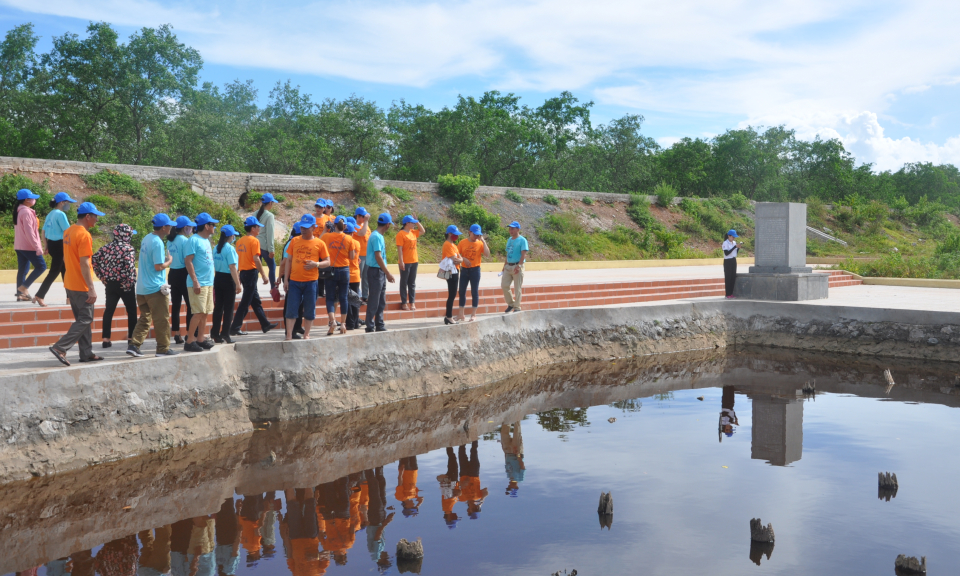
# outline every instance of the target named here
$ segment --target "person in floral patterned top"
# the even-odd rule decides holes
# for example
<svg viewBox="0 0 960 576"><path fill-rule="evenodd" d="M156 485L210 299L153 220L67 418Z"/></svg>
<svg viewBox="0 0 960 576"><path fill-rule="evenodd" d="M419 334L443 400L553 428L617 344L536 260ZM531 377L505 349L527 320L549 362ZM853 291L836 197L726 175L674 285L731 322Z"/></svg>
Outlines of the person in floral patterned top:
<svg viewBox="0 0 960 576"><path fill-rule="evenodd" d="M137 277L136 262L136 251L129 241L138 232L126 224L117 224L113 232L114 240L100 248L93 256L92 261L94 272L105 286L106 302L103 316L102 343L104 349L112 346L111 338L113 316L119 301L123 301L127 314L127 339L131 339L137 320L136 296L134 290Z"/></svg>

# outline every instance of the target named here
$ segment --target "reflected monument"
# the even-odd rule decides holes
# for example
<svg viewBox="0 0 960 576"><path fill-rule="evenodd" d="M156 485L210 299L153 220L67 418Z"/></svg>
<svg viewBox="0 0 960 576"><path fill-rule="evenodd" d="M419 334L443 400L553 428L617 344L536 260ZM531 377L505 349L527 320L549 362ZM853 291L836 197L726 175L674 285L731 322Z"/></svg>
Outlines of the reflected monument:
<svg viewBox="0 0 960 576"><path fill-rule="evenodd" d="M752 401L752 428L751 459L767 460L771 465L784 466L801 459L803 438L803 401L802 394L796 397L779 396L767 394L748 395Z"/></svg>

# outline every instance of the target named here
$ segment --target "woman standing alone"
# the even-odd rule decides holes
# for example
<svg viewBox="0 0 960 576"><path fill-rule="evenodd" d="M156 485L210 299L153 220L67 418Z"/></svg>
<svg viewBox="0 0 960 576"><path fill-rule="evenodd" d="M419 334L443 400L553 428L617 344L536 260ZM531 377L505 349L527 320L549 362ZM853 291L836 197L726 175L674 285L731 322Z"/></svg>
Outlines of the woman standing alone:
<svg viewBox="0 0 960 576"><path fill-rule="evenodd" d="M727 232L726 238L721 247L724 254L724 263L725 291L727 299L736 298L733 294L737 275L737 255L742 243L735 240L738 236L737 231L732 229Z"/></svg>
<svg viewBox="0 0 960 576"><path fill-rule="evenodd" d="M58 275L65 276L65 267L63 257L63 232L71 226L66 213L71 203L78 202L64 192L58 192L50 202L51 212L46 216L42 230L45 247L44 253L51 255L51 263L49 271L35 296L33 301L42 307L46 306L44 299L52 284Z"/></svg>
<svg viewBox="0 0 960 576"><path fill-rule="evenodd" d="M184 215L176 218L175 224L167 238L167 250L172 259L167 281L170 286L171 306L171 330L176 344L183 344L184 340L180 333L180 317L181 301L186 304L186 322L185 327L189 326L192 316L188 295L187 280L188 274L184 260L184 247L189 239L196 224Z"/></svg>
<svg viewBox="0 0 960 576"><path fill-rule="evenodd" d="M28 291L29 287L46 269L46 264L43 256L44 252L39 234L38 218L33 208L39 196L28 189L22 189L17 192L17 199L13 210L14 236L14 248L17 255L18 265L16 301L33 301ZM29 272L32 264L33 271Z"/></svg>

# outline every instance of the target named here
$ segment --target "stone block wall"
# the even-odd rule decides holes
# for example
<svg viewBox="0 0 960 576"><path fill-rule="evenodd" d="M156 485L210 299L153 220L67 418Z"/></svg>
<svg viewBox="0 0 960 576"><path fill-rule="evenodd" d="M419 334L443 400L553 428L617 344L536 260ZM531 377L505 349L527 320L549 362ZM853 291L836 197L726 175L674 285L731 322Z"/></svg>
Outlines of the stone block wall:
<svg viewBox="0 0 960 576"><path fill-rule="evenodd" d="M111 170L125 174L144 182L163 178L179 180L190 184L195 191L227 205L238 206L241 195L249 191L272 192L336 193L353 190L352 180L344 178L228 172L134 165L7 157L0 156L0 171L8 172L13 171L37 173L91 175L104 170ZM629 201L631 195L623 194L486 186L479 186L477 194L502 195L508 190L512 190L522 196L530 198L542 198L550 193L558 198L579 199L590 197L602 201ZM389 186L422 193L438 193L437 183L378 180L374 182L378 189ZM655 202L655 197L649 196L648 201Z"/></svg>

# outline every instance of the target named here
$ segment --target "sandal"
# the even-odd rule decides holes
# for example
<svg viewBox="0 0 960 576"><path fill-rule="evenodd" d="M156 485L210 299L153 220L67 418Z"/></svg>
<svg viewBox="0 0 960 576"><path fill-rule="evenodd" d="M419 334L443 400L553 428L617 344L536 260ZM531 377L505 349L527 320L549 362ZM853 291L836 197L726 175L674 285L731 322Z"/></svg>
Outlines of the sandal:
<svg viewBox="0 0 960 576"><path fill-rule="evenodd" d="M328 323L329 329L326 335L329 336L334 334L335 328L335 324L334 322L330 322Z"/></svg>
<svg viewBox="0 0 960 576"><path fill-rule="evenodd" d="M33 303L35 303L41 307L46 307L46 305L43 299L35 296L32 300Z"/></svg>
<svg viewBox="0 0 960 576"><path fill-rule="evenodd" d="M27 293L27 294L21 292L17 292L16 297L16 301L21 302L28 301L32 301L32 297Z"/></svg>
<svg viewBox="0 0 960 576"><path fill-rule="evenodd" d="M406 311L410 311L411 309L409 305L405 303L401 305L401 310Z"/></svg>
<svg viewBox="0 0 960 576"><path fill-rule="evenodd" d="M80 361L81 363L90 362L102 361L104 358L95 354L94 355L86 359L81 359Z"/></svg>
<svg viewBox="0 0 960 576"><path fill-rule="evenodd" d="M67 359L65 355L56 349L51 346L47 349L65 366L70 366L70 362Z"/></svg>
<svg viewBox="0 0 960 576"><path fill-rule="evenodd" d="M347 332L347 328L341 324L339 332L341 335L345 335Z"/></svg>

